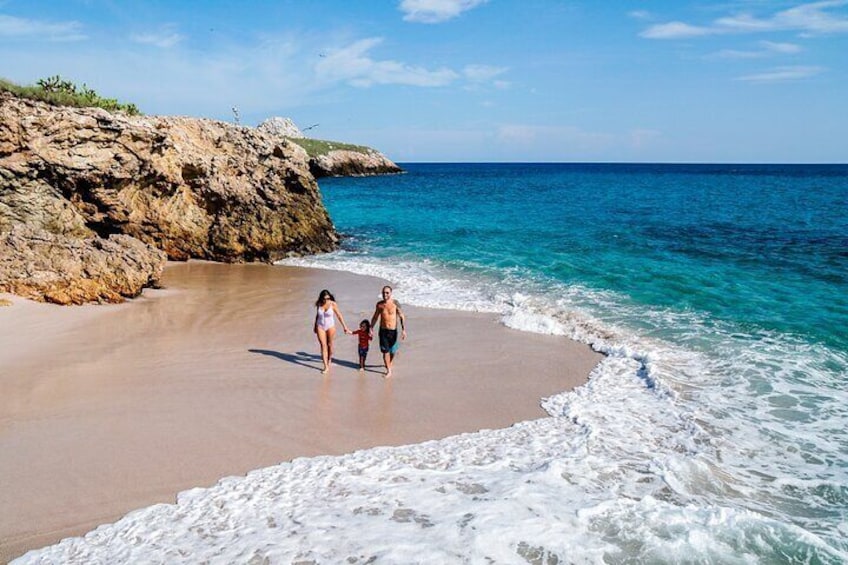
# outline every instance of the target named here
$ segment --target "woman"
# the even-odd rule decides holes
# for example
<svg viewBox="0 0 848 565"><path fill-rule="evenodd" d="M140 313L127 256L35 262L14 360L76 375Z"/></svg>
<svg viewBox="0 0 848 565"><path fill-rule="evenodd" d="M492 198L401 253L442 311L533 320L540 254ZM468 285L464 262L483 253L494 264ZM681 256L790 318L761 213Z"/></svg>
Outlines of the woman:
<svg viewBox="0 0 848 565"><path fill-rule="evenodd" d="M324 366L322 373L326 375L329 371L333 353L333 340L336 332L335 323L335 319L337 316L346 334L350 332L337 305L333 296L330 291L325 289L320 292L316 305L316 316L314 326L314 332L316 333L320 346L322 359Z"/></svg>

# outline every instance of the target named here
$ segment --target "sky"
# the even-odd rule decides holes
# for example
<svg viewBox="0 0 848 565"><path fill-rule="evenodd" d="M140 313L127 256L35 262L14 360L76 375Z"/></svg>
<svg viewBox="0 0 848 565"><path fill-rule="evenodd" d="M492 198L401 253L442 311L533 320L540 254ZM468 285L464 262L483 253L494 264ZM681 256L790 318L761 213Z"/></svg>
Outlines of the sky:
<svg viewBox="0 0 848 565"><path fill-rule="evenodd" d="M848 0L807 2L748 0L713 1L657 0L604 2L555 0L185 0L0 0L0 77L25 85L55 74L90 87L103 96L134 103L146 114L185 115L255 125L272 116L291 117L310 137L372 146L397 162L597 162L848 163Z"/></svg>

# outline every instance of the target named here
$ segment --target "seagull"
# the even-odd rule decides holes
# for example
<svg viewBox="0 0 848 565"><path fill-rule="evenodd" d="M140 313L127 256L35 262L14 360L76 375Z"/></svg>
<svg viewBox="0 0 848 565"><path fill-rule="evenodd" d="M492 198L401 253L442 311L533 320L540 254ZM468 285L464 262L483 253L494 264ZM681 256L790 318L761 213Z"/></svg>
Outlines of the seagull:
<svg viewBox="0 0 848 565"><path fill-rule="evenodd" d="M310 130L318 126L320 124L316 123L301 130L303 132Z"/></svg>

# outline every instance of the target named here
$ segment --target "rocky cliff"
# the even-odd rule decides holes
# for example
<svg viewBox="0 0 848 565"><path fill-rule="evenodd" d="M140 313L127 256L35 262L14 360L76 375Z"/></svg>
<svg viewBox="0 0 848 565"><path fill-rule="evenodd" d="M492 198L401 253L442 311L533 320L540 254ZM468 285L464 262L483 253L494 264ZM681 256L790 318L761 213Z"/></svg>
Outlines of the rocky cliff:
<svg viewBox="0 0 848 565"><path fill-rule="evenodd" d="M401 173L403 170L381 153L373 150L363 152L343 149L332 150L327 153L310 157L309 164L310 170L315 177L336 176L363 176Z"/></svg>
<svg viewBox="0 0 848 565"><path fill-rule="evenodd" d="M32 248L52 249L36 242L60 238L64 245L75 245L72 240L96 241L114 234L130 235L150 248L151 258L159 248L171 259L199 258L220 261L271 261L287 255L328 251L336 248L338 237L323 204L304 149L287 140L248 128L210 120L170 117L132 117L99 109L56 107L0 93L0 235L11 233L13 227L22 223L29 229L16 232L14 245L0 237L0 274L0 291L13 292L21 286L8 283L18 275L7 270L15 264L27 237L32 239ZM153 285L158 279L156 262L134 261L148 269L148 276L129 277ZM133 291L120 290L114 296L133 295ZM103 301L105 294L99 292L90 299Z"/></svg>
<svg viewBox="0 0 848 565"><path fill-rule="evenodd" d="M364 176L402 173L402 169L383 154L369 147L353 145L345 143L306 138L290 118L272 117L259 124L256 130L280 138L286 138L292 140L307 151L310 171L317 178L329 176Z"/></svg>

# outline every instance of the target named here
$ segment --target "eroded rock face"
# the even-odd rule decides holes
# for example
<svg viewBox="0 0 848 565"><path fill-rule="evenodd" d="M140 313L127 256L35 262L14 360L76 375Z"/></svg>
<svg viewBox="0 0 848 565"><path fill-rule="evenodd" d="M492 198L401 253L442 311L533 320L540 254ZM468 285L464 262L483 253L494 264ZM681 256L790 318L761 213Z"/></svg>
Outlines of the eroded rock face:
<svg viewBox="0 0 848 565"><path fill-rule="evenodd" d="M36 227L19 224L0 236L0 292L6 292L32 299L60 304L80 304L92 302L121 302L125 298L138 296L145 287L157 286L167 260L164 252L127 235L112 235L107 238L91 237L82 239L72 236L52 233Z"/></svg>
<svg viewBox="0 0 848 565"><path fill-rule="evenodd" d="M303 138L304 136L302 132L290 118L280 117L273 117L265 120L257 126L258 130L275 136L295 138Z"/></svg>
<svg viewBox="0 0 848 565"><path fill-rule="evenodd" d="M165 251L170 259L197 258L230 262L259 260L268 262L287 255L331 251L339 240L323 203L303 149L286 140L253 129L210 120L173 117L131 117L94 108L81 109L51 106L0 93L0 232L8 232L14 224L24 223L51 233L75 237L129 235Z"/></svg>
<svg viewBox="0 0 848 565"><path fill-rule="evenodd" d="M311 172L315 177L334 176L363 176L400 173L404 171L380 152L374 151L364 153L348 150L333 150L328 153L311 159L309 163Z"/></svg>

